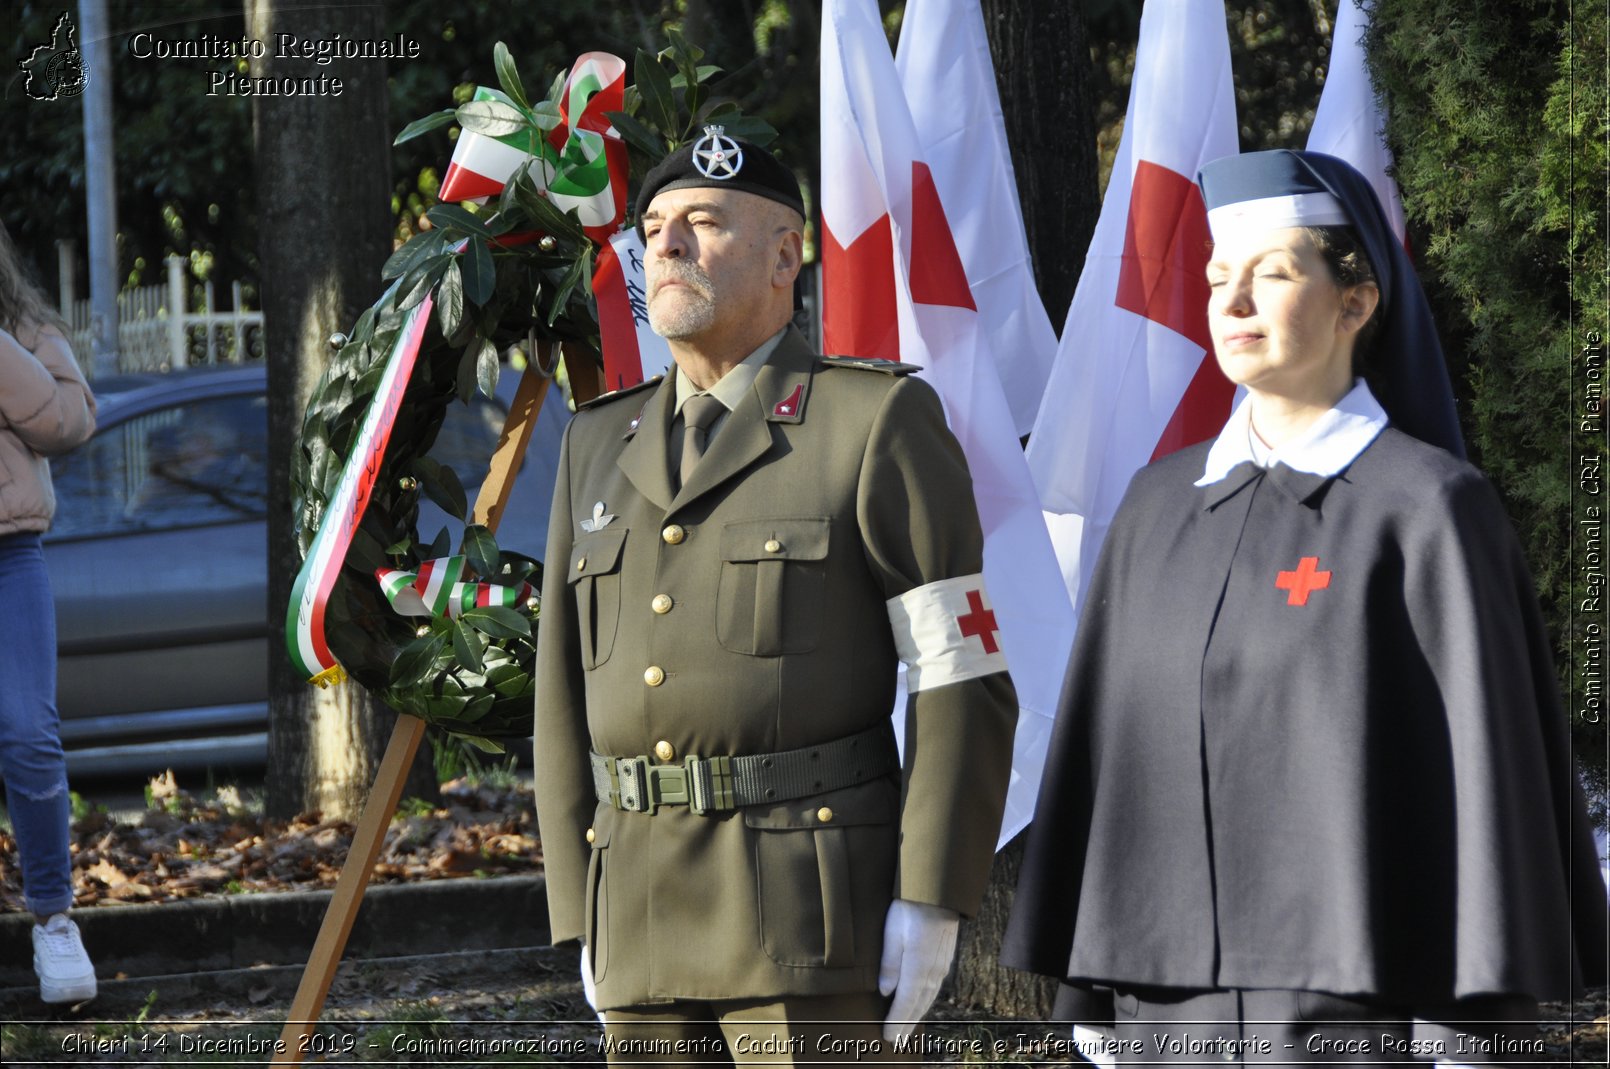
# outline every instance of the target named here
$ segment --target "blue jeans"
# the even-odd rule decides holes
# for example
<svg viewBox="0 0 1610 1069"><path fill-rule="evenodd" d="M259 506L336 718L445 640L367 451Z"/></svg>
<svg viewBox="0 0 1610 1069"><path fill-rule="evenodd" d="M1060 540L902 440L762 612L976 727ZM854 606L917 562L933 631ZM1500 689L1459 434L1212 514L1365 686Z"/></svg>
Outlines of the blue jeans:
<svg viewBox="0 0 1610 1069"><path fill-rule="evenodd" d="M19 853L27 905L37 915L46 916L67 910L73 902L69 853L69 802L64 755L60 744L56 695L56 635L54 607L38 533L21 533L0 537L0 776L5 780L6 800Z"/></svg>

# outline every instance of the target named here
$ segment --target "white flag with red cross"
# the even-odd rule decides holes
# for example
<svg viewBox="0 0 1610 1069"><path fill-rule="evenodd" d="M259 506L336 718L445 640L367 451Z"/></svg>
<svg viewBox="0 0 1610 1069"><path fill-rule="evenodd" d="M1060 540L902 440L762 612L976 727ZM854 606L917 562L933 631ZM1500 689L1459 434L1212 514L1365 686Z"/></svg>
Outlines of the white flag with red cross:
<svg viewBox="0 0 1610 1069"><path fill-rule="evenodd" d="M895 61L927 163L941 198L947 205L967 205L967 210L950 212L951 229L1019 437L1030 433L1056 353L1057 335L1037 291L984 21L978 0L907 0Z"/></svg>
<svg viewBox="0 0 1610 1069"><path fill-rule="evenodd" d="M913 691L952 677L932 659L935 643L1006 659L1022 706L1001 843L1025 826L1032 815L1047 740L1072 639L1072 603L1048 592L1058 590L1056 562L948 218L974 210L971 202L946 208L926 161L873 0L829 0L824 5L821 56L822 126L822 240L824 251L824 348L835 354L896 359L919 365L943 401L949 423L967 456L985 539L984 572L988 596L977 583L929 592L952 610L944 635L929 639L920 625L912 630L913 662L927 678L907 676ZM922 607L911 601L907 607L921 618Z"/></svg>
<svg viewBox="0 0 1610 1069"><path fill-rule="evenodd" d="M1027 452L1069 591L1078 605L1102 540L1134 472L1156 458L1217 435L1229 415L1235 390L1216 365L1208 332L1205 266L1211 249L1206 214L1195 179L1201 165L1239 150L1224 6L1209 0L1151 0L1143 8L1134 74L1123 132L1099 218L1062 335L1058 354Z"/></svg>
<svg viewBox="0 0 1610 1069"><path fill-rule="evenodd" d="M1407 246L1404 213L1397 185L1390 175L1394 159L1384 140L1384 122L1366 65L1363 41L1374 5L1363 0L1341 0L1332 39L1331 60L1308 139L1306 149L1342 158L1360 172L1372 185L1398 241Z"/></svg>

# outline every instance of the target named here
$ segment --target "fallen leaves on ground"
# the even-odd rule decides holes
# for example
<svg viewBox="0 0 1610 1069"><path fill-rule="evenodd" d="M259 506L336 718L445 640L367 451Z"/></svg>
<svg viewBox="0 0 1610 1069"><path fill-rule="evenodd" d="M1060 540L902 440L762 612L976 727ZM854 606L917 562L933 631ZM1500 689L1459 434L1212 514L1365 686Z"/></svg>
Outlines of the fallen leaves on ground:
<svg viewBox="0 0 1610 1069"><path fill-rule="evenodd" d="M123 822L97 811L73 823L71 842L75 907L114 906L135 902L159 902L225 893L256 893L333 887L347 856L355 824L309 812L288 821L264 820L227 789L203 800L159 779L152 782L151 807L135 822ZM439 807L408 806L391 823L371 877L374 883L395 883L476 875L530 874L541 870L531 790L524 787L495 787L456 780L443 785ZM25 909L13 835L0 831L0 904L9 911Z"/></svg>

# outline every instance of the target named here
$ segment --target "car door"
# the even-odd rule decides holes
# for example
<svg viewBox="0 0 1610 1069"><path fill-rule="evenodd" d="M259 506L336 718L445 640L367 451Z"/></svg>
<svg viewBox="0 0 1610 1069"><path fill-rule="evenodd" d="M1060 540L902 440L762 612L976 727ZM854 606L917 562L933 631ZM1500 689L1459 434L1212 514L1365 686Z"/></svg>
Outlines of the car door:
<svg viewBox="0 0 1610 1069"><path fill-rule="evenodd" d="M184 726L185 716L134 719L138 713L190 711L192 722L242 714L226 707L265 702L268 629L266 622L266 400L259 384L248 392L172 398L120 416L77 451L53 463L59 510L45 552L58 611L59 697L64 737L74 736L73 721L96 720L98 738L115 734L137 742ZM126 718L126 729L113 733L110 718Z"/></svg>

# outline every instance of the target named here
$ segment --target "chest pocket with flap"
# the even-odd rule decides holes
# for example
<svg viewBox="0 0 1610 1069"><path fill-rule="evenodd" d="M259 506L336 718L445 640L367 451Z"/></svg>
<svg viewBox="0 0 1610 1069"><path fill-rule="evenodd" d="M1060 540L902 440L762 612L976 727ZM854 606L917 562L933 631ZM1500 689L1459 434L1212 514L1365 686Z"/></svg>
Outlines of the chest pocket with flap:
<svg viewBox="0 0 1610 1069"><path fill-rule="evenodd" d="M619 620L621 600L621 581L620 572L622 552L628 529L621 527L585 534L577 538L572 547L567 574L575 597L583 667L589 671L607 662L612 651Z"/></svg>
<svg viewBox="0 0 1610 1069"><path fill-rule="evenodd" d="M718 641L729 651L755 656L772 656L810 652L820 639L831 521L822 517L741 521L726 524L721 533L721 566L717 610Z"/></svg>

